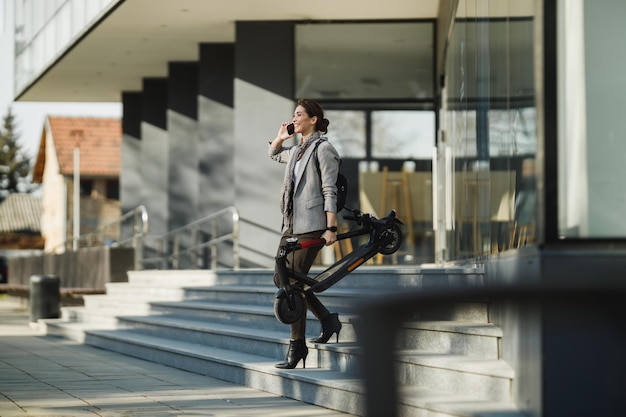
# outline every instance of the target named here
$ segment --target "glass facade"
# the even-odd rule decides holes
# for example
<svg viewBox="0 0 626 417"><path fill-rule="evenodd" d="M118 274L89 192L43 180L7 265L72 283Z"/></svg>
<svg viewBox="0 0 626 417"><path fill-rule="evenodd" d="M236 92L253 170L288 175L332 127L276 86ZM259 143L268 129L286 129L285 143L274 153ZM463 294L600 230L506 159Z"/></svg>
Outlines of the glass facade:
<svg viewBox="0 0 626 417"><path fill-rule="evenodd" d="M447 51L440 123L443 133L438 147L437 164L438 204L437 223L440 230L437 244L438 260L476 259L486 255L526 245L534 241L537 214L535 188L535 160L537 147L533 49L534 29L534 2L501 1L478 0L474 2L462 2L457 11Z"/></svg>
<svg viewBox="0 0 626 417"><path fill-rule="evenodd" d="M328 136L342 157L342 172L348 176L350 191L348 207L359 207L364 211L381 216L393 207L405 225L405 242L396 257L376 257L373 262L390 263L420 263L433 261L432 184L432 157L437 129L434 66L434 20L405 22L315 23L295 24L295 98L308 97L318 100L326 109L326 115L330 122Z"/></svg>
<svg viewBox="0 0 626 417"><path fill-rule="evenodd" d="M401 100L432 99L434 95L433 70L434 26L433 22L395 22L393 23L328 23L300 24L296 25L295 39L296 45L296 97L306 97L318 100Z"/></svg>
<svg viewBox="0 0 626 417"><path fill-rule="evenodd" d="M107 10L121 0L15 0L15 92L21 91L41 73L51 65L81 34L88 27Z"/></svg>
<svg viewBox="0 0 626 417"><path fill-rule="evenodd" d="M557 70L558 90L557 95L558 131L558 238L563 240L580 239L626 239L626 223L621 219L626 209L626 195L623 182L626 166L623 161L626 154L626 118L622 115L626 84L623 74L626 70L626 50L623 45L626 34L623 19L626 15L626 2L619 0L558 0L557 5L558 14L557 37Z"/></svg>

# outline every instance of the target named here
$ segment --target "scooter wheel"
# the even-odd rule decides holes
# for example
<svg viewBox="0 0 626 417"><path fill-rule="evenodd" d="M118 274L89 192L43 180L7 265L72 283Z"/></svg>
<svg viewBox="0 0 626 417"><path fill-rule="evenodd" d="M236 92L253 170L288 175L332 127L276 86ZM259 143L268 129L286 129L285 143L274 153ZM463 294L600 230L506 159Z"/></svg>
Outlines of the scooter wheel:
<svg viewBox="0 0 626 417"><path fill-rule="evenodd" d="M400 247L402 243L403 236L399 226L394 224L393 227L384 231L380 238L383 239L390 239L388 243L384 246L382 246L378 253L385 255L389 255L395 253Z"/></svg>
<svg viewBox="0 0 626 417"><path fill-rule="evenodd" d="M279 321L284 324L291 324L297 321L305 312L306 306L303 294L299 291L295 291L287 294L288 295L275 298L274 305L274 314ZM289 308L287 297L292 297L293 305L294 306L293 310Z"/></svg>

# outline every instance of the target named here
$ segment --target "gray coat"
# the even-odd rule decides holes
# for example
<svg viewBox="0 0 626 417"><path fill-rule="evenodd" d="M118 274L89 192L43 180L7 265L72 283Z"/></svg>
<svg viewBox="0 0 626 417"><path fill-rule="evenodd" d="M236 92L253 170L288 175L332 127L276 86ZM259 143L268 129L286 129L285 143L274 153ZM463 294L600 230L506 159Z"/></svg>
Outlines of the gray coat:
<svg viewBox="0 0 626 417"><path fill-rule="evenodd" d="M336 180L338 175L340 158L335 148L323 137L321 142L317 148L317 157L319 161L319 174L313 155L315 142L307 149L300 161L299 171L295 180L293 203L293 234L307 233L312 231L323 230L327 227L325 211L336 212L337 198ZM275 161L286 164L291 157L295 155L296 147L286 147L276 150L269 148L269 155Z"/></svg>

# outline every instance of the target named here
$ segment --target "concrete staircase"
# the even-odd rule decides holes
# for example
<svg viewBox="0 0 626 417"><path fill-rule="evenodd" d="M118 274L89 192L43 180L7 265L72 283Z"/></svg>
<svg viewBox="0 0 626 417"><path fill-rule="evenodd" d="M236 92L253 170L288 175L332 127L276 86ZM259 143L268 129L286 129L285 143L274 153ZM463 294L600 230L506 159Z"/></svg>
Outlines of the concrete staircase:
<svg viewBox="0 0 626 417"><path fill-rule="evenodd" d="M363 415L364 391L359 377L361 362L355 328L357 320L352 307L360 300L412 287L439 285L480 285L483 279L482 270L461 268L439 269L389 269L362 267L319 296L329 309L338 312L343 325L338 344L334 343L314 345L310 343L305 369L300 365L295 370L277 370L273 364L284 359L289 342L289 329L274 318L272 270L210 271L134 271L129 273L129 283L108 283L106 295L85 295L85 307L64 307L61 319L40 320L40 324L48 334L65 337L102 348L214 377L355 415ZM489 323L488 301L475 300L445 308L431 317L404 323L398 343L398 374L402 395L399 406L401 416L437 417L452 416L521 416L514 406L512 397L514 378L513 371L500 357L501 330ZM307 328L310 337L318 336L320 325L311 315Z"/></svg>

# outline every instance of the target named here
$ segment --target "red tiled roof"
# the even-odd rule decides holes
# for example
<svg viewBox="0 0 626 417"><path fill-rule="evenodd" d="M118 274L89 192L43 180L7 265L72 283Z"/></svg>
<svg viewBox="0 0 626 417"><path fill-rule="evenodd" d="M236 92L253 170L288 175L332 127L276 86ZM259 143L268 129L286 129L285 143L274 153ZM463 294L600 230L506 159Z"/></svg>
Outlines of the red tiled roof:
<svg viewBox="0 0 626 417"><path fill-rule="evenodd" d="M118 119L106 118L62 117L48 116L50 130L57 154L61 173L65 175L73 174L74 150L78 143L80 150L80 174L90 176L103 176L118 177L120 173L120 168L122 133L121 123Z"/></svg>
<svg viewBox="0 0 626 417"><path fill-rule="evenodd" d="M0 202L0 233L40 233L41 229L41 213L42 209L41 198L35 196L30 194L13 193L8 195L5 200Z"/></svg>

